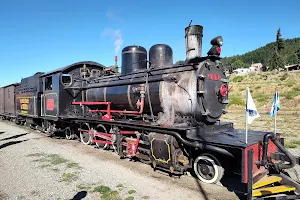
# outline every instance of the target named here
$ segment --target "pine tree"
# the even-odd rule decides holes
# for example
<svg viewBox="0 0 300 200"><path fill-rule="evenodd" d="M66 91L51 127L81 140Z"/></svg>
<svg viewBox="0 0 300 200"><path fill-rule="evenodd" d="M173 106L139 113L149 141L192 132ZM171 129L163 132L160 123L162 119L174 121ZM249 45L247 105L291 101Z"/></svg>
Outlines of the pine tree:
<svg viewBox="0 0 300 200"><path fill-rule="evenodd" d="M274 48L273 53L269 61L269 66L270 66L269 70L273 70L281 68L283 68L285 64L284 63L283 59L280 53L284 48L284 42L282 38L281 37L281 32L280 27L277 32L276 39L276 44Z"/></svg>
<svg viewBox="0 0 300 200"><path fill-rule="evenodd" d="M269 61L269 70L273 70L278 69L282 67L284 67L284 63L281 56L280 56L279 52L278 52L276 47L274 47L274 50L272 56Z"/></svg>
<svg viewBox="0 0 300 200"><path fill-rule="evenodd" d="M298 63L300 63L300 48L295 52L297 59Z"/></svg>
<svg viewBox="0 0 300 200"><path fill-rule="evenodd" d="M282 36L281 33L280 27L277 32L276 39L276 43L278 52L280 53L284 48L284 40L280 37Z"/></svg>

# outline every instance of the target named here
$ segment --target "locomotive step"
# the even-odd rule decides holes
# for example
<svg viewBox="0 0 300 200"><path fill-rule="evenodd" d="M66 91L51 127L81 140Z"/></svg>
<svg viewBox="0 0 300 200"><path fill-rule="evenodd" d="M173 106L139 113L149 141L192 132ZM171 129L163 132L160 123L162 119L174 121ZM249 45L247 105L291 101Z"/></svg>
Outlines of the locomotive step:
<svg viewBox="0 0 300 200"><path fill-rule="evenodd" d="M253 185L253 189L255 189L265 186L278 182L279 182L283 179L281 177L275 176L267 176L263 178L254 184Z"/></svg>
<svg viewBox="0 0 300 200"><path fill-rule="evenodd" d="M294 187L289 186L285 185L280 185L282 186L277 186L271 187L261 188L253 190L252 195L253 197L257 197L262 196L275 194L287 192L295 191L296 188Z"/></svg>

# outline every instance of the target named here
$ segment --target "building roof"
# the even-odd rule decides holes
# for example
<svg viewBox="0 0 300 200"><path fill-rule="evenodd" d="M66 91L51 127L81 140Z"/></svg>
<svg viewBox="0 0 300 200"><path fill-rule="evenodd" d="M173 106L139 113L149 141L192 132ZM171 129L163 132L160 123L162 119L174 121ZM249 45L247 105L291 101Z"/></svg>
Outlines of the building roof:
<svg viewBox="0 0 300 200"><path fill-rule="evenodd" d="M0 87L0 88L4 88L12 86L17 86L21 84L19 82L15 82L17 83L14 83Z"/></svg>
<svg viewBox="0 0 300 200"><path fill-rule="evenodd" d="M263 66L262 63L254 63L250 65L252 66L251 67Z"/></svg>
<svg viewBox="0 0 300 200"><path fill-rule="evenodd" d="M288 65L284 67L286 68L295 67L300 66L300 64L291 64L293 65Z"/></svg>

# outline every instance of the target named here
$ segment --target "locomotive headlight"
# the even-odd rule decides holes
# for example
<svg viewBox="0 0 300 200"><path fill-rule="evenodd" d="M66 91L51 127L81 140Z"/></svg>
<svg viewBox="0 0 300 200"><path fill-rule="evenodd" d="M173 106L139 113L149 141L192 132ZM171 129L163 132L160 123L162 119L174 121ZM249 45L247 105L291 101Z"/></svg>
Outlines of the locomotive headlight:
<svg viewBox="0 0 300 200"><path fill-rule="evenodd" d="M217 56L220 56L221 52L221 47L223 44L223 40L222 36L217 36L219 37L216 37L211 40L211 44L212 46L208 53L209 57L211 55Z"/></svg>
<svg viewBox="0 0 300 200"><path fill-rule="evenodd" d="M223 40L222 36L220 36L213 38L211 41L211 45L215 45L222 46L223 44Z"/></svg>

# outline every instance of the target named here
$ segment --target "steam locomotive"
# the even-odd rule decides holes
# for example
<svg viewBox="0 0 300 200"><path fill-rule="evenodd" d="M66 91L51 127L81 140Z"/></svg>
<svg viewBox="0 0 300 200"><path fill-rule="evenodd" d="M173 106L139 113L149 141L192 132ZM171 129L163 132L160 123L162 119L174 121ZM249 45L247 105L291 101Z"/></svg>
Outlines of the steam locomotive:
<svg viewBox="0 0 300 200"><path fill-rule="evenodd" d="M286 150L280 134L275 135L270 132L248 131L248 142L245 144L245 131L234 128L233 123L220 121L220 117L226 113L225 109L229 101L229 80L225 74L225 70L220 60L221 47L223 43L223 37L219 36L211 40L211 47L206 56L202 57L202 47L203 27L199 25L189 25L185 30L186 52L186 60L179 64L173 64L173 53L171 47L165 44L156 44L149 49L149 60L147 51L144 47L135 45L126 47L122 50L122 62L120 74L117 66L106 67L99 63L90 61L78 62L47 73L38 72L32 76L22 79L20 83L11 84L0 89L0 114L3 119L10 119L21 125L26 125L50 135L59 133L63 133L64 137L69 140L78 138L86 145L95 144L98 148L112 150L123 158L137 159L144 163L151 164L154 169L159 169L171 174L181 175L188 171L192 172L197 178L206 183L215 183L221 180L225 172L236 174L239 178L242 194L246 197L265 196L271 194L291 192L297 195L300 191L300 185L284 173L284 169L293 168L299 160ZM268 180L275 176L282 190L278 191L269 185L275 183ZM261 180L266 181L262 185Z"/></svg>

